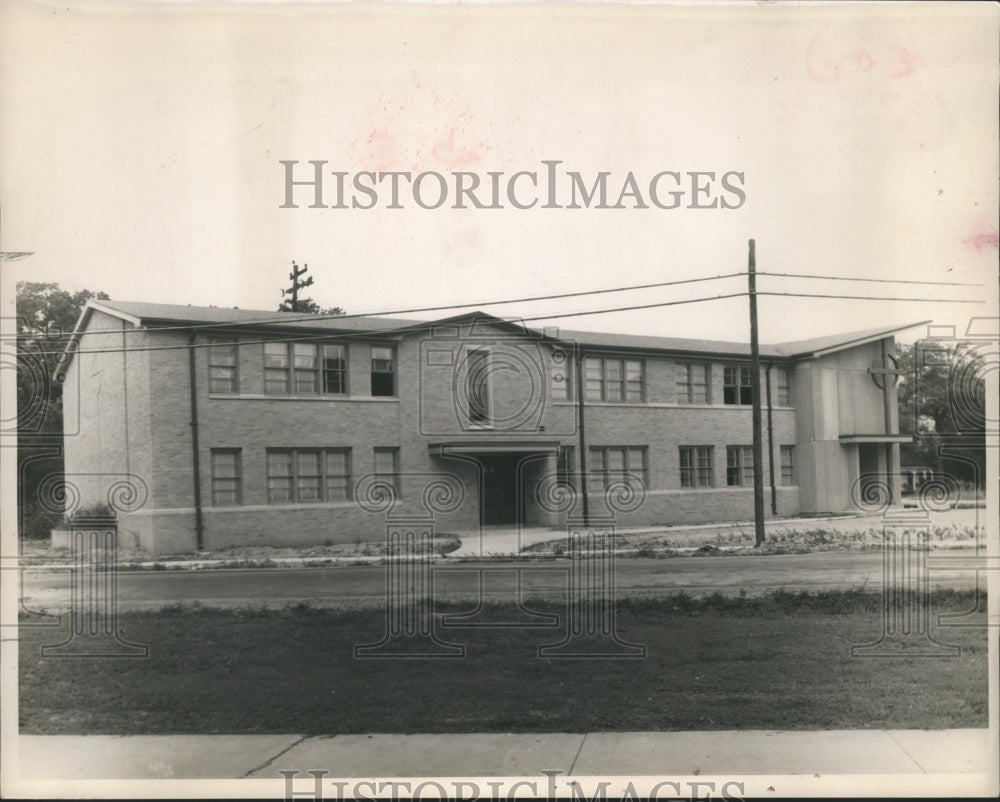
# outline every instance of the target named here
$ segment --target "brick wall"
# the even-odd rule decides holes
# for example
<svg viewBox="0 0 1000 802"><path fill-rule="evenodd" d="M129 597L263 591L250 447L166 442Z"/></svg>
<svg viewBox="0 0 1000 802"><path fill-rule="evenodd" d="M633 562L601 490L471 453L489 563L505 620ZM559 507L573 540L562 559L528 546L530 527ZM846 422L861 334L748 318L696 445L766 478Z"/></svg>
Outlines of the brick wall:
<svg viewBox="0 0 1000 802"><path fill-rule="evenodd" d="M523 449L548 456L530 469L537 478L554 472L556 446L573 446L578 466L581 456L576 421L576 379L570 370L571 400L554 402L551 396L552 346L532 340L518 340L499 327L471 331L465 326L441 336L415 334L396 339L396 398L371 397L369 371L372 341L348 340L348 393L343 396L265 395L261 336L244 334L238 351L239 393L209 393L207 347L194 349L198 414L200 483L205 549L242 545L335 543L383 538L385 513L368 511L353 501L268 504L267 449L349 448L353 483L374 471L374 447L398 448L404 493L393 514L411 517L426 513L423 502L426 486L443 473L454 476L462 498L450 512L435 514L435 528L442 533L473 529L479 523L479 474L473 463L438 456L441 444L531 443ZM145 507L122 518L123 539L160 554L194 550L196 542L188 336L183 330L121 335L121 320L94 312L88 329L114 329L84 342L86 348L118 346L122 340L158 348L140 353L78 354L69 371L64 398L80 412L80 433L67 437L67 471L78 476L85 503L101 500L103 473L129 472L144 479L150 495ZM753 516L752 488L726 486L726 447L751 445L751 408L723 405L723 360L711 362L711 404L677 405L677 381L685 359L644 356L647 403L586 403L587 447L636 446L647 448L648 489L640 508L619 518L618 526L748 520ZM779 515L833 511L829 506L850 473L852 452L835 441L842 426L874 426L882 411L881 394L868 387L867 367L879 347L874 343L817 361L802 361L790 372L794 407L777 405L777 371L772 371L773 449ZM462 396L464 347L472 343L491 350L493 413L500 421L493 431L471 429ZM242 504L217 507L212 496L211 450L240 449L242 466ZM709 445L714 450L712 487L681 488L680 447ZM780 486L781 445L795 445L799 485ZM529 496L529 520L557 522L566 518L550 516ZM765 501L770 515L770 480L765 456ZM600 513L601 497L592 495L592 511ZM827 483L837 489L833 495L816 492ZM209 344L207 336L199 333L198 346ZM839 380L850 385L845 399Z"/></svg>

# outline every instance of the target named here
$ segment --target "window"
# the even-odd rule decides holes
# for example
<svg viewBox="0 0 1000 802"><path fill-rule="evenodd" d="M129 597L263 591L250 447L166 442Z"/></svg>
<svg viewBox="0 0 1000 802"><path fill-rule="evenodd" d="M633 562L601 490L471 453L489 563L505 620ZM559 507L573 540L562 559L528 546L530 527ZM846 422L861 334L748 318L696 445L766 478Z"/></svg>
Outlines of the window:
<svg viewBox="0 0 1000 802"><path fill-rule="evenodd" d="M374 474L388 481L395 488L397 499L401 494L401 490L399 478L399 449L391 447L375 447L374 452Z"/></svg>
<svg viewBox="0 0 1000 802"><path fill-rule="evenodd" d="M599 490L607 487L613 482L633 483L636 479L644 488L647 484L646 447L596 447L590 449L590 488Z"/></svg>
<svg viewBox="0 0 1000 802"><path fill-rule="evenodd" d="M211 479L212 505L217 506L238 505L242 503L241 482L241 449L211 449Z"/></svg>
<svg viewBox="0 0 1000 802"><path fill-rule="evenodd" d="M394 361L394 349L390 347L382 347L372 346L371 351L371 396L395 396Z"/></svg>
<svg viewBox="0 0 1000 802"><path fill-rule="evenodd" d="M729 405L751 405L753 402L752 387L751 383L752 371L750 366L725 366L724 371L724 404Z"/></svg>
<svg viewBox="0 0 1000 802"><path fill-rule="evenodd" d="M346 345L323 345L322 370L323 392L327 394L347 394L347 366Z"/></svg>
<svg viewBox="0 0 1000 802"><path fill-rule="evenodd" d="M318 346L313 343L292 343L292 348L294 375L294 393L299 394L313 394L318 392L318 378L319 374L318 357Z"/></svg>
<svg viewBox="0 0 1000 802"><path fill-rule="evenodd" d="M268 503L314 502L346 500L350 498L350 449L267 449L267 481Z"/></svg>
<svg viewBox="0 0 1000 802"><path fill-rule="evenodd" d="M489 381L489 351L484 349L469 349L466 355L466 392L468 404L468 416L470 425L487 426L491 423L491 403Z"/></svg>
<svg viewBox="0 0 1000 802"><path fill-rule="evenodd" d="M790 406L790 371L786 368L778 368L776 377L777 387L777 404L783 406Z"/></svg>
<svg viewBox="0 0 1000 802"><path fill-rule="evenodd" d="M325 485L325 497L327 501L347 500L351 498L351 486L350 453L345 449L338 450L328 449L325 453L325 469L324 473Z"/></svg>
<svg viewBox="0 0 1000 802"><path fill-rule="evenodd" d="M238 377L237 344L235 340L212 340L209 349L209 391L217 393L234 393L238 391Z"/></svg>
<svg viewBox="0 0 1000 802"><path fill-rule="evenodd" d="M714 486L712 459L713 448L709 446L681 446L680 451L680 476L682 488L710 487Z"/></svg>
<svg viewBox="0 0 1000 802"><path fill-rule="evenodd" d="M681 404L690 404L709 403L710 373L710 364L687 363L678 365L677 392L677 402Z"/></svg>
<svg viewBox="0 0 1000 802"><path fill-rule="evenodd" d="M586 359L586 391L588 400L612 402L642 402L644 398L644 363L640 360L591 357Z"/></svg>
<svg viewBox="0 0 1000 802"><path fill-rule="evenodd" d="M551 379L551 391L553 400L570 400L572 396L570 385L570 362L567 352L558 349L553 351L550 371Z"/></svg>
<svg viewBox="0 0 1000 802"><path fill-rule="evenodd" d="M790 445L781 445L780 451L781 485L795 485L797 481L795 467L795 447Z"/></svg>
<svg viewBox="0 0 1000 802"><path fill-rule="evenodd" d="M574 448L571 446L560 446L557 453L557 457L556 480L558 485L574 486L573 476L574 472Z"/></svg>
<svg viewBox="0 0 1000 802"><path fill-rule="evenodd" d="M264 371L265 393L289 393L290 381L290 368L288 350L288 344L284 342L265 342L264 347Z"/></svg>
<svg viewBox="0 0 1000 802"><path fill-rule="evenodd" d="M754 486L754 473L753 450L752 446L727 446L727 469L726 474L728 486Z"/></svg>

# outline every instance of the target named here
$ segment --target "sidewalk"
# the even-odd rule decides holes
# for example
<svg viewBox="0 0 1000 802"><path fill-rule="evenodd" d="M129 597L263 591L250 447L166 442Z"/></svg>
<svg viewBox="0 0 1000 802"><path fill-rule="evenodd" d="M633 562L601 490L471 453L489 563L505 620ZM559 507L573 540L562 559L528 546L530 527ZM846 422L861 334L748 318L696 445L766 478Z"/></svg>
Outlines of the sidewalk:
<svg viewBox="0 0 1000 802"><path fill-rule="evenodd" d="M963 775L996 772L996 755L991 759L990 731L983 729L934 730L650 732L573 734L445 734L429 735L361 734L309 737L297 735L19 736L20 779L282 779L279 770L297 771L308 781L308 771L326 771L328 777L543 777L542 771L558 771L564 777L590 777L792 775Z"/></svg>

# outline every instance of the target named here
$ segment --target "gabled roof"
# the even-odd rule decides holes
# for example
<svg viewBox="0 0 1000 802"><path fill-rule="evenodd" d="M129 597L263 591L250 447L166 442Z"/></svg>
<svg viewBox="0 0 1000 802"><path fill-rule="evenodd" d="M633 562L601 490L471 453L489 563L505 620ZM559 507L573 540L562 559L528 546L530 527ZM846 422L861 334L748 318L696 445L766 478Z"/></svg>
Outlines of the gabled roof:
<svg viewBox="0 0 1000 802"><path fill-rule="evenodd" d="M89 303L88 307L143 324L161 325L184 324L205 325L274 326L281 327L359 331L383 331L423 323L417 320L370 316L338 316L231 308L103 300Z"/></svg>
<svg viewBox="0 0 1000 802"><path fill-rule="evenodd" d="M202 329L242 327L255 330L268 329L366 333L386 335L429 330L461 322L480 320L505 329L530 336L542 336L539 332L480 311L473 311L432 321L374 316L337 316L228 308L103 300L89 302L76 326L72 340L76 339L94 311L99 311L139 325L190 327ZM561 330L554 340L599 349L737 357L750 357L750 343L582 331ZM903 330L928 323L928 321L774 344L760 344L760 355L767 359L793 359L819 356L881 339Z"/></svg>
<svg viewBox="0 0 1000 802"><path fill-rule="evenodd" d="M611 349L646 350L693 353L723 356L750 356L750 346L748 342L733 342L692 339L564 330L560 332L560 338L585 345ZM925 321L914 323L849 333L838 334L803 340L772 344L759 344L760 355L765 358L779 358L788 359L814 357L884 338L894 333L931 322Z"/></svg>

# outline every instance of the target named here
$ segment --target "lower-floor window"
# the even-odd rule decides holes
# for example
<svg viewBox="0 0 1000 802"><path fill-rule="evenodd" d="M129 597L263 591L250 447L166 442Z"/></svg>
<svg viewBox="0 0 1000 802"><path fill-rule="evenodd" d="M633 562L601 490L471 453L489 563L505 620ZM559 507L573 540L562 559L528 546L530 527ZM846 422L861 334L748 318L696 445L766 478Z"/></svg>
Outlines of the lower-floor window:
<svg viewBox="0 0 1000 802"><path fill-rule="evenodd" d="M727 463L726 474L728 486L754 486L754 471L753 450L752 446L727 446Z"/></svg>
<svg viewBox="0 0 1000 802"><path fill-rule="evenodd" d="M647 486L647 468L646 447L628 447L615 446L611 447L594 447L590 449L590 488L597 490L603 489L615 482L632 483L637 480L643 488Z"/></svg>
<svg viewBox="0 0 1000 802"><path fill-rule="evenodd" d="M797 483L795 466L795 447L790 445L781 445L780 450L781 485L794 485Z"/></svg>
<svg viewBox="0 0 1000 802"><path fill-rule="evenodd" d="M238 505L242 503L241 472L241 449L211 449L211 480L212 502L213 506L221 506Z"/></svg>
<svg viewBox="0 0 1000 802"><path fill-rule="evenodd" d="M714 485L713 474L712 446L680 446L680 479L682 488L712 487Z"/></svg>
<svg viewBox="0 0 1000 802"><path fill-rule="evenodd" d="M345 500L350 498L350 449L267 449L267 493L268 503L312 502Z"/></svg>

